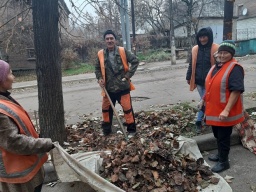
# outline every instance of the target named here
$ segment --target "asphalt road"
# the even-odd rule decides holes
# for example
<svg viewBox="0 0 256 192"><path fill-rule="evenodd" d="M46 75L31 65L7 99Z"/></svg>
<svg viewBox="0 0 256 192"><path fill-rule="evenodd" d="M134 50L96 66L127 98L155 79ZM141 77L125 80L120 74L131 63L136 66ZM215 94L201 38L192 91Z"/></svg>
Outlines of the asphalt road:
<svg viewBox="0 0 256 192"><path fill-rule="evenodd" d="M152 63L140 66L137 72L132 79L132 80L137 90L131 92L133 102L133 106L135 111L155 109L162 105L173 104L180 102L198 103L199 99L198 91L190 92L185 80L185 76L188 64L186 64L183 59L175 66L171 66L170 62ZM100 88L96 82L96 79L87 79L85 75L83 79L80 74L79 81L70 81L63 84L64 109L65 109L66 124L69 124L77 122L81 120L83 115L97 116L101 116L101 92ZM38 110L38 101L37 88L35 87L25 89L21 89L18 91L14 91L12 95L17 101L21 103L26 110L31 113ZM255 78L256 66L252 63L255 63L255 60L251 61L243 61L246 75L245 78L246 94L256 90ZM69 80L75 80L77 76L71 76ZM117 110L121 110L121 106L117 105ZM31 82L27 82L28 86Z"/></svg>

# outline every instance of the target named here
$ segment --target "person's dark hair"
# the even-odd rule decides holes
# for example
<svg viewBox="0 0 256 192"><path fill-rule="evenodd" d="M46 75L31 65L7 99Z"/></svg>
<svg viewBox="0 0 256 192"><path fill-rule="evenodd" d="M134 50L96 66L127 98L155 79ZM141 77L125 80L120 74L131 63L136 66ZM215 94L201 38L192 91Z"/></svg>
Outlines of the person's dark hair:
<svg viewBox="0 0 256 192"><path fill-rule="evenodd" d="M218 53L220 51L226 51L230 53L231 53L232 56L234 56L235 52L235 42L232 40L227 40L223 41L220 45L218 49Z"/></svg>
<svg viewBox="0 0 256 192"><path fill-rule="evenodd" d="M105 32L103 36L104 40L105 38L105 36L109 34L112 34L116 40L116 35L115 34L112 30L109 30L105 31Z"/></svg>
<svg viewBox="0 0 256 192"><path fill-rule="evenodd" d="M205 36L209 36L209 31L208 33L207 29L203 29L199 31L197 35L199 37Z"/></svg>

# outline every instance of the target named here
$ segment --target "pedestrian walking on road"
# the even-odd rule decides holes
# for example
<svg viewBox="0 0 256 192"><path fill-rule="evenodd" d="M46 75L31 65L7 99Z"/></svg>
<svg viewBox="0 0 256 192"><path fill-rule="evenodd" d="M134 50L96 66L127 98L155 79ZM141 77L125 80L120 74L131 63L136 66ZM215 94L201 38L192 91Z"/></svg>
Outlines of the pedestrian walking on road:
<svg viewBox="0 0 256 192"><path fill-rule="evenodd" d="M135 89L131 83L130 79L136 71L139 64L139 61L136 56L129 51L122 47L116 46L116 37L115 33L111 30L107 30L103 36L106 44L106 48L98 52L98 56L97 61L95 65L95 71L96 77L100 86L105 88L109 95L113 104L117 102L121 105L123 110L128 132L130 135L134 135L136 131L136 127L134 115L130 93L130 89L131 90ZM103 133L105 136L110 134L112 131L113 110L106 94L102 92L103 99L102 104L102 109L103 121L102 125Z"/></svg>
<svg viewBox="0 0 256 192"><path fill-rule="evenodd" d="M204 28L200 29L196 36L197 45L196 45L192 48L192 52L186 76L187 83L190 85L190 91L193 91L196 87L197 89L201 99L205 92L205 79L212 65L213 66L215 62L215 61L213 56L215 52L217 52L219 46L217 44L213 43L213 33L211 27L206 27L208 28ZM200 134L202 130L202 122L204 115L204 114L203 110L200 110L197 115L197 118L195 123L196 125L196 130L197 134Z"/></svg>
<svg viewBox="0 0 256 192"><path fill-rule="evenodd" d="M235 43L230 40L226 40L221 43L217 55L217 62L210 70L206 78L205 86L206 90L204 98L205 106L205 110L206 124L211 125L214 136L217 140L218 150L218 154L214 154L209 155L208 159L212 161L216 161L217 163L212 169L213 172L220 172L230 168L229 161L228 157L230 149L230 138L232 131L233 126L237 124L242 122L244 119L243 107L241 94L244 92L244 71L242 66L238 64L236 60L233 57L235 53Z"/></svg>
<svg viewBox="0 0 256 192"><path fill-rule="evenodd" d="M27 113L18 102L11 97L8 90L12 89L12 85L14 80L14 77L10 68L9 64L2 60L0 60L0 158L0 192L40 192L43 184L44 176L43 164L47 161L48 157L46 153L53 148L52 140L47 138L39 138L39 137Z"/></svg>

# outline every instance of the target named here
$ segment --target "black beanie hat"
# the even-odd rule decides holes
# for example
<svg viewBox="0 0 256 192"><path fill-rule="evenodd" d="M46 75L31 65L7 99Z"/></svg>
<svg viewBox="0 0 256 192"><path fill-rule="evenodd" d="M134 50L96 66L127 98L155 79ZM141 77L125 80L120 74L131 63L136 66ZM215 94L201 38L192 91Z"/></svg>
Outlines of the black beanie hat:
<svg viewBox="0 0 256 192"><path fill-rule="evenodd" d="M226 51L230 53L231 53L232 56L234 56L235 52L235 42L232 40L227 40L223 41L220 45L218 49L218 52L222 51Z"/></svg>
<svg viewBox="0 0 256 192"><path fill-rule="evenodd" d="M105 36L109 34L112 34L115 38L116 40L116 35L115 34L112 30L109 30L105 31L105 32L103 36L105 40Z"/></svg>

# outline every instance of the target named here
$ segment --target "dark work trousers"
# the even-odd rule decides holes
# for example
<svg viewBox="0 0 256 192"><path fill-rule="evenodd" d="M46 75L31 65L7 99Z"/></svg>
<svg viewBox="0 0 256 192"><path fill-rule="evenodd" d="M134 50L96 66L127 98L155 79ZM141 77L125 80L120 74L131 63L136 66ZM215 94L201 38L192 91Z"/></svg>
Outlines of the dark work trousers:
<svg viewBox="0 0 256 192"><path fill-rule="evenodd" d="M44 184L40 184L42 185L37 186L34 191L35 192L41 192L42 186Z"/></svg>
<svg viewBox="0 0 256 192"><path fill-rule="evenodd" d="M212 126L212 129L214 136L217 140L218 150L219 160L220 162L224 162L228 160L228 157L230 149L230 137L232 133L232 130L233 126L223 127L225 126Z"/></svg>
<svg viewBox="0 0 256 192"><path fill-rule="evenodd" d="M124 117L127 125L127 131L133 132L136 131L135 122L134 113L131 100L130 91L131 90L126 90L124 91L123 91L115 93L108 92L109 95L114 106L115 106L116 102L118 102L122 107L124 113ZM113 114L113 110L107 97L106 95L103 99L102 105L103 121L105 123L110 123L111 126L112 124Z"/></svg>

